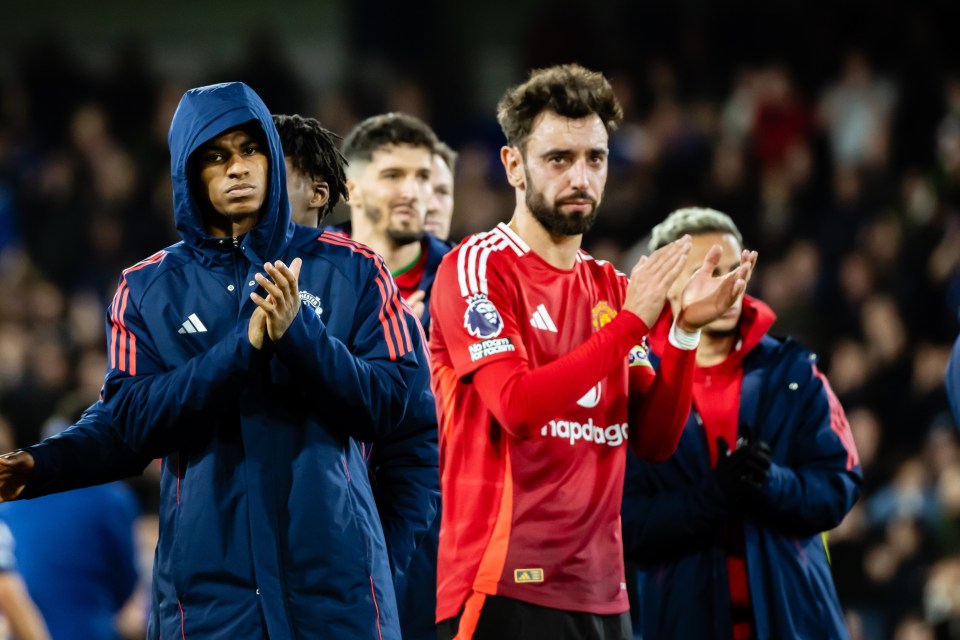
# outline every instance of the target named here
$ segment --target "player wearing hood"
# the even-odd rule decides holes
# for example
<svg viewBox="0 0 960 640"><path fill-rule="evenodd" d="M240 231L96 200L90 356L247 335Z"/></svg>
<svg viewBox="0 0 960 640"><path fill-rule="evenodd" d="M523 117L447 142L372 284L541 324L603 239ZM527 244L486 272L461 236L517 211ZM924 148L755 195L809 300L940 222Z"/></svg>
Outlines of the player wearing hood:
<svg viewBox="0 0 960 640"><path fill-rule="evenodd" d="M103 398L126 445L141 456L162 457L160 532L155 568L154 616L160 636L399 638L397 614L384 539L358 441L377 440L426 399L429 376L416 319L402 302L382 260L358 243L291 223L281 142L265 104L241 82L188 90L176 111L169 134L176 223L182 241L125 270L108 314L109 365Z"/></svg>
<svg viewBox="0 0 960 640"><path fill-rule="evenodd" d="M405 567L416 543L435 516L439 492L436 465L436 428L432 400L428 398L407 413L403 425L378 441L375 458L370 460L374 493L385 534L395 582L400 568ZM150 456L139 455L124 444L100 402L87 410L79 422L66 432L38 444L0 458L0 500L31 498L138 475L150 461ZM343 159L331 134L314 119L293 115L274 115L273 120L280 136L285 157L287 185L292 217L296 223L315 227L346 194ZM331 308L330 313L339 314L341 310Z"/></svg>

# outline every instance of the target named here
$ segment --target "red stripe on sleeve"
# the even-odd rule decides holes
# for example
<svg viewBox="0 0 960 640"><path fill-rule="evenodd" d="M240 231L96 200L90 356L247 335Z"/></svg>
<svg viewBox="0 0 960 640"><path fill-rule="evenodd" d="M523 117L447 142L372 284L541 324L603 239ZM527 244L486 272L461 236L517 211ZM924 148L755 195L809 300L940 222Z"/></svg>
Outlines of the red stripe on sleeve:
<svg viewBox="0 0 960 640"><path fill-rule="evenodd" d="M133 332L129 332L130 364L129 369L129 373L132 377L136 375L136 336Z"/></svg>
<svg viewBox="0 0 960 640"><path fill-rule="evenodd" d="M384 329L385 339L388 347L390 359L392 360L396 360L398 356L389 328L389 325L384 312L384 305L381 305L379 313L379 319ZM381 297L385 300L388 294L385 292L383 281L379 277L375 280L380 291Z"/></svg>
<svg viewBox="0 0 960 640"><path fill-rule="evenodd" d="M125 312L129 296L129 289L125 288L122 296L122 300L120 306L120 310L117 319L120 328L119 349L119 360L117 368L123 370L127 370L127 346L129 333L123 321L123 315Z"/></svg>
<svg viewBox="0 0 960 640"><path fill-rule="evenodd" d="M119 300L126 287L126 280L123 280L114 296L111 308L111 331L110 368L117 368L117 341L118 331L117 316L119 304Z"/></svg>
<svg viewBox="0 0 960 640"><path fill-rule="evenodd" d="M827 395L830 409L830 423L831 429L839 438L847 453L847 460L846 469L850 470L860 464L859 457L849 424L841 404L832 389L825 375L814 365L814 373L822 382Z"/></svg>
<svg viewBox="0 0 960 640"><path fill-rule="evenodd" d="M123 271L123 278L114 296L111 306L111 334L110 367L122 370L128 369L129 375L136 375L136 336L126 328L123 318L129 297L129 289L126 279L126 275L139 270L147 266L161 262L166 255L166 251L161 251ZM129 369L127 365L128 351L129 353Z"/></svg>
<svg viewBox="0 0 960 640"><path fill-rule="evenodd" d="M395 325L399 327L398 335L402 333L402 342L405 352L412 350L412 341L405 322L401 319L405 312L405 308L399 288L396 284L392 277L384 279L393 295L389 296L388 303L394 313L390 314ZM377 261L380 268L381 278L385 272L384 266L381 261Z"/></svg>
<svg viewBox="0 0 960 640"><path fill-rule="evenodd" d="M341 236L324 233L318 237L318 241L347 248L373 260L378 272L376 279L382 301L379 316L390 351L391 360L412 351L413 345L406 323L401 321L399 316L404 313L397 289L383 263L382 258L370 249L359 243Z"/></svg>

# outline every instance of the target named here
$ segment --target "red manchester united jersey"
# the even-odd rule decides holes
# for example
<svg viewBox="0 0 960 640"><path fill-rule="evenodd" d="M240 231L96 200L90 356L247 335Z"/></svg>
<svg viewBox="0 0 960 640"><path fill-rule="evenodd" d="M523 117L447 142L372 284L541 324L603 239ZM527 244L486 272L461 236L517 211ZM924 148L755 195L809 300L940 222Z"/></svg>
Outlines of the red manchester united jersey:
<svg viewBox="0 0 960 640"><path fill-rule="evenodd" d="M471 591L504 596L552 608L612 615L629 610L622 557L620 513L628 429L629 364L641 365L652 381L654 375L640 347L618 357L608 374L586 367L572 374L583 377L589 390L576 401L557 402L548 420L530 427L529 438L515 437L499 423L474 386L472 376L478 369L498 360L520 357L531 370L548 364L576 349L619 314L628 279L606 263L579 252L572 270L554 268L538 256L505 224L470 238L445 257L434 284L431 348L440 431L440 459L443 508L438 566L438 621L457 615ZM538 391L554 403L549 387Z"/></svg>

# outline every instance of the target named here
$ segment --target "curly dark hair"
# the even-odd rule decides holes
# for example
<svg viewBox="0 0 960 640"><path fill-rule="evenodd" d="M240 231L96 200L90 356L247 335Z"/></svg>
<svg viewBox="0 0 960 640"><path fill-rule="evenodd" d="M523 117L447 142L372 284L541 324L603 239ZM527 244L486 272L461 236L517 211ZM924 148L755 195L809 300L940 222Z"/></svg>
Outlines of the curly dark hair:
<svg viewBox="0 0 960 640"><path fill-rule="evenodd" d="M273 115L273 120L279 134L284 154L291 162L294 168L313 179L326 182L330 190L330 197L326 205L319 215L321 219L333 210L337 203L348 199L345 171L346 161L335 140L341 138L323 127L317 119L296 115L282 115Z"/></svg>
<svg viewBox="0 0 960 640"><path fill-rule="evenodd" d="M425 148L434 153L439 143L434 131L421 120L413 116L397 112L391 112L370 117L356 125L344 140L342 148L344 155L349 162L369 162L376 151L388 145L406 145Z"/></svg>
<svg viewBox="0 0 960 640"><path fill-rule="evenodd" d="M623 111L608 80L600 73L589 70L577 64L566 64L532 71L527 81L508 90L500 100L497 107L497 118L509 145L518 147L523 151L538 115L545 111L551 111L565 118L577 119L596 114L601 120L608 134L615 130L623 118Z"/></svg>

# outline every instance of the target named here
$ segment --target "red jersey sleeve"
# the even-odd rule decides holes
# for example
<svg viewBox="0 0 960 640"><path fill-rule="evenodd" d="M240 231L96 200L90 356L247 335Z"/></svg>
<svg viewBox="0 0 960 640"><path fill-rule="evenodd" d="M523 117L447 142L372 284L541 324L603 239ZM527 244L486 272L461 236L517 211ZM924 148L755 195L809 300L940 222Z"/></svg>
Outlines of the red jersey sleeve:
<svg viewBox="0 0 960 640"><path fill-rule="evenodd" d="M648 329L639 317L625 310L600 331L565 356L547 365L531 370L526 361L516 356L489 363L477 370L474 376L474 383L481 398L503 427L514 436L522 438L528 437L559 410L572 405L600 380L607 376L614 367L619 366L633 346L640 342Z"/></svg>
<svg viewBox="0 0 960 640"><path fill-rule="evenodd" d="M663 351L659 369L655 375L651 375L652 370L647 367L636 367L631 369L630 380L630 432L629 441L636 455L642 459L654 462L663 462L672 455L677 446L691 408L694 370L696 365L696 349L688 350L680 349L668 341Z"/></svg>

